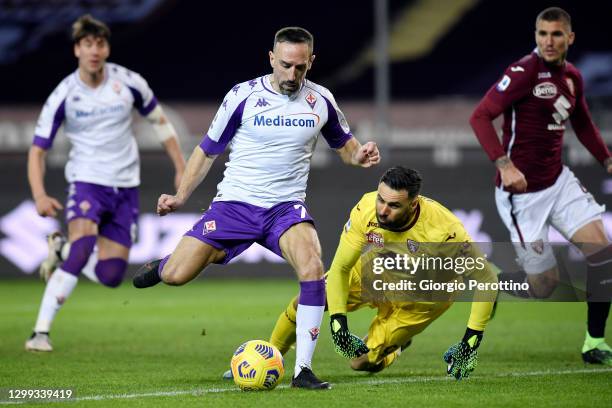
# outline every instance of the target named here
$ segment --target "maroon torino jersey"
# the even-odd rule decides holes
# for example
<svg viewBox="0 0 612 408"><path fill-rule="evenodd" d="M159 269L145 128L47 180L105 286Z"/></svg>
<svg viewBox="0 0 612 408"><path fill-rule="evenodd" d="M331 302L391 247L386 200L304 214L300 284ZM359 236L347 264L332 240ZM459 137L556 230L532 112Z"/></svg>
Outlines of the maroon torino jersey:
<svg viewBox="0 0 612 408"><path fill-rule="evenodd" d="M610 154L591 118L583 91L583 81L579 70L567 61L561 66L548 66L536 51L508 67L500 81L491 88L480 102L470 119L471 124L479 141L492 161L504 155L509 156L513 163L525 176L528 184L527 193L544 189L554 184L562 169L562 144L564 132L568 117L580 141L601 164ZM491 121L503 113L503 129L502 146ZM497 185L501 185L499 171L497 177Z"/></svg>

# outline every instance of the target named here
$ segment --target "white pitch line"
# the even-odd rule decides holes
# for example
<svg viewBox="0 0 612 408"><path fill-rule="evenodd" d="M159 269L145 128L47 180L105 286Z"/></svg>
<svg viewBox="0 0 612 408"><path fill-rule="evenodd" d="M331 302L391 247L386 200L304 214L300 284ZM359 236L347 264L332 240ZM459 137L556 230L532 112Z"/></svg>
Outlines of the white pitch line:
<svg viewBox="0 0 612 408"><path fill-rule="evenodd" d="M142 393L122 394L99 395L79 397L62 400L37 400L15 401L0 401L0 405L17 404L32 402L44 403L45 402L65 402L88 401L110 400L117 399L128 399L152 397L169 397L187 395L197 396L212 393L235 392L241 392L235 387L230 388L215 388L184 390L166 391ZM512 372L481 377L477 375L471 378L492 378L515 377L530 377L552 375L593 374L612 372L612 368L603 368L599 369L554 370L524 372ZM349 383L340 383L340 385L351 385L356 383L362 385L372 385L395 384L425 382L454 381L453 378L440 376L425 376L423 377L406 377L375 379L363 381L353 381ZM277 388L288 388L288 385L282 385Z"/></svg>

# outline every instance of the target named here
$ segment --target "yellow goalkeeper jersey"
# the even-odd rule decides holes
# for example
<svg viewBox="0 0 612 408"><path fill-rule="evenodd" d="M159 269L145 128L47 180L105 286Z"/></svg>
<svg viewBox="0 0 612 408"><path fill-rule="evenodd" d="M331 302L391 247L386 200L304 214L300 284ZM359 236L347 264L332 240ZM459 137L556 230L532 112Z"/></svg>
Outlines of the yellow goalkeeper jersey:
<svg viewBox="0 0 612 408"><path fill-rule="evenodd" d="M408 253L428 250L430 256L440 256L446 259L468 255L465 251L472 252L471 238L458 218L449 210L436 201L423 196L418 196L418 201L413 218L407 226L400 231L391 231L380 227L376 215L377 190L365 194L352 210L349 219L343 229L335 256L327 276L327 300L330 314L346 313L350 272L353 267L358 267L363 253L367 251L384 253L387 249L401 244ZM468 326L475 330L483 330L489 319L493 306L493 302L473 302ZM465 275L478 274L478 280L492 281L496 279L487 262L481 270L474 269L466 271ZM431 243L458 243L454 245L431 245Z"/></svg>

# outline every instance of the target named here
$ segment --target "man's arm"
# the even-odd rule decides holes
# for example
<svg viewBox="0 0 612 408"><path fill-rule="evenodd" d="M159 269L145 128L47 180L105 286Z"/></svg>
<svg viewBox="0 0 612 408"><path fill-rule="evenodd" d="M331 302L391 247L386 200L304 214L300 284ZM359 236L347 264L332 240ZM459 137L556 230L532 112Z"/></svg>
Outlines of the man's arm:
<svg viewBox="0 0 612 408"><path fill-rule="evenodd" d="M328 308L330 315L337 314L347 314L347 304L349 289L350 272L362 253L356 249L341 236L339 244L327 276L327 296Z"/></svg>
<svg viewBox="0 0 612 408"><path fill-rule="evenodd" d="M326 291L332 337L336 352L347 358L355 358L369 351L364 342L358 337L350 333L346 314L349 289L349 283L351 270L357 262L361 254L361 250L365 244L365 240L361 226L359 203L351 212L350 219L345 225L330 269L327 274L327 284Z"/></svg>
<svg viewBox="0 0 612 408"><path fill-rule="evenodd" d="M491 317L497 295L497 290L487 289L487 285L482 288L477 286L473 296L471 311L466 330L461 341L449 347L443 357L447 365L447 373L457 379L467 378L477 365L477 350L482 340L485 328ZM478 246L471 242L471 239L463 227L455 226L457 231L451 248L455 257L473 260L473 268L464 272L464 280L472 280L480 284L490 285L497 282L497 275Z"/></svg>
<svg viewBox="0 0 612 408"><path fill-rule="evenodd" d="M46 158L47 151L36 145L32 145L29 150L27 167L28 179L30 185L32 196L35 202L38 214L44 217L49 216L55 217L58 210L64 209L60 202L54 198L47 195L44 185L44 181Z"/></svg>
<svg viewBox="0 0 612 408"><path fill-rule="evenodd" d="M344 145L336 150L345 164L367 168L375 165L380 162L380 154L377 146L375 142L368 142L363 145L354 137L351 137Z"/></svg>
<svg viewBox="0 0 612 408"><path fill-rule="evenodd" d="M193 151L187 163L185 171L175 196L162 194L158 200L157 213L162 216L168 213L173 212L182 207L198 185L204 180L217 156L215 155L209 155L204 152L200 146L196 146Z"/></svg>
<svg viewBox="0 0 612 408"><path fill-rule="evenodd" d="M176 131L172 124L168 119L160 105L158 103L155 108L145 117L151 124L156 135L164 147L174 166L175 170L174 186L177 190L185 169L185 161L178 140L178 136Z"/></svg>
<svg viewBox="0 0 612 408"><path fill-rule="evenodd" d="M503 186L517 192L522 192L526 190L527 184L525 177L514 165L504 150L493 124L494 120L513 104L528 95L532 87L533 77L536 67L532 61L521 60L508 67L499 81L489 89L476 108L470 118L470 123L481 145L487 154L490 160L494 162L500 173Z"/></svg>
<svg viewBox="0 0 612 408"><path fill-rule="evenodd" d="M350 271L359 258L360 252L346 240L343 233L330 270L327 275L327 288L326 288L328 307L330 315L330 326L332 339L335 347L335 351L344 357L352 359L370 351L364 341L350 332L348 325L347 312L347 306L349 287Z"/></svg>
<svg viewBox="0 0 612 408"><path fill-rule="evenodd" d="M500 173L503 186L518 192L522 192L526 190L527 184L524 174L519 170L515 166L510 159L505 153L493 124L494 119L498 117L503 112L503 108L496 105L485 96L481 101L470 118L470 123L481 145L489 157L495 164Z"/></svg>

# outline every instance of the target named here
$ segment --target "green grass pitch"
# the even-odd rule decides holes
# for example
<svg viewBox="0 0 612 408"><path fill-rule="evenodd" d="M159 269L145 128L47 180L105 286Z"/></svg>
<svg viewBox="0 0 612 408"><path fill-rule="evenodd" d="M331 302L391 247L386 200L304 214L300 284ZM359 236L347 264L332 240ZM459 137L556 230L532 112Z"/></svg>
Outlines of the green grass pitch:
<svg viewBox="0 0 612 408"><path fill-rule="evenodd" d="M43 354L26 353L22 345L33 326L44 284L31 280L0 282L0 388L6 397L6 388L73 388L78 401L44 404L71 406L140 406L223 407L246 406L269 407L300 406L341 407L455 406L546 407L609 407L612 400L612 368L583 366L580 354L585 328L585 305L580 303L501 303L494 321L490 323L480 350L479 365L471 378L458 382L445 377L445 365L441 358L443 352L463 335L469 312L469 303L457 304L415 339L412 345L392 367L374 376L351 371L346 360L334 353L325 316L314 362L315 373L333 384L333 390L316 392L289 389L289 378L293 370L294 351L285 358L287 372L280 387L271 392L241 392L233 384L220 378L237 346L248 339L267 339L276 319L298 287L297 282L281 280L211 280L203 279L183 287L160 286L145 290L135 290L127 281L120 289L112 290L82 281L58 316L52 331L55 352ZM373 311L363 310L349 316L350 327L356 333L365 334Z"/></svg>

